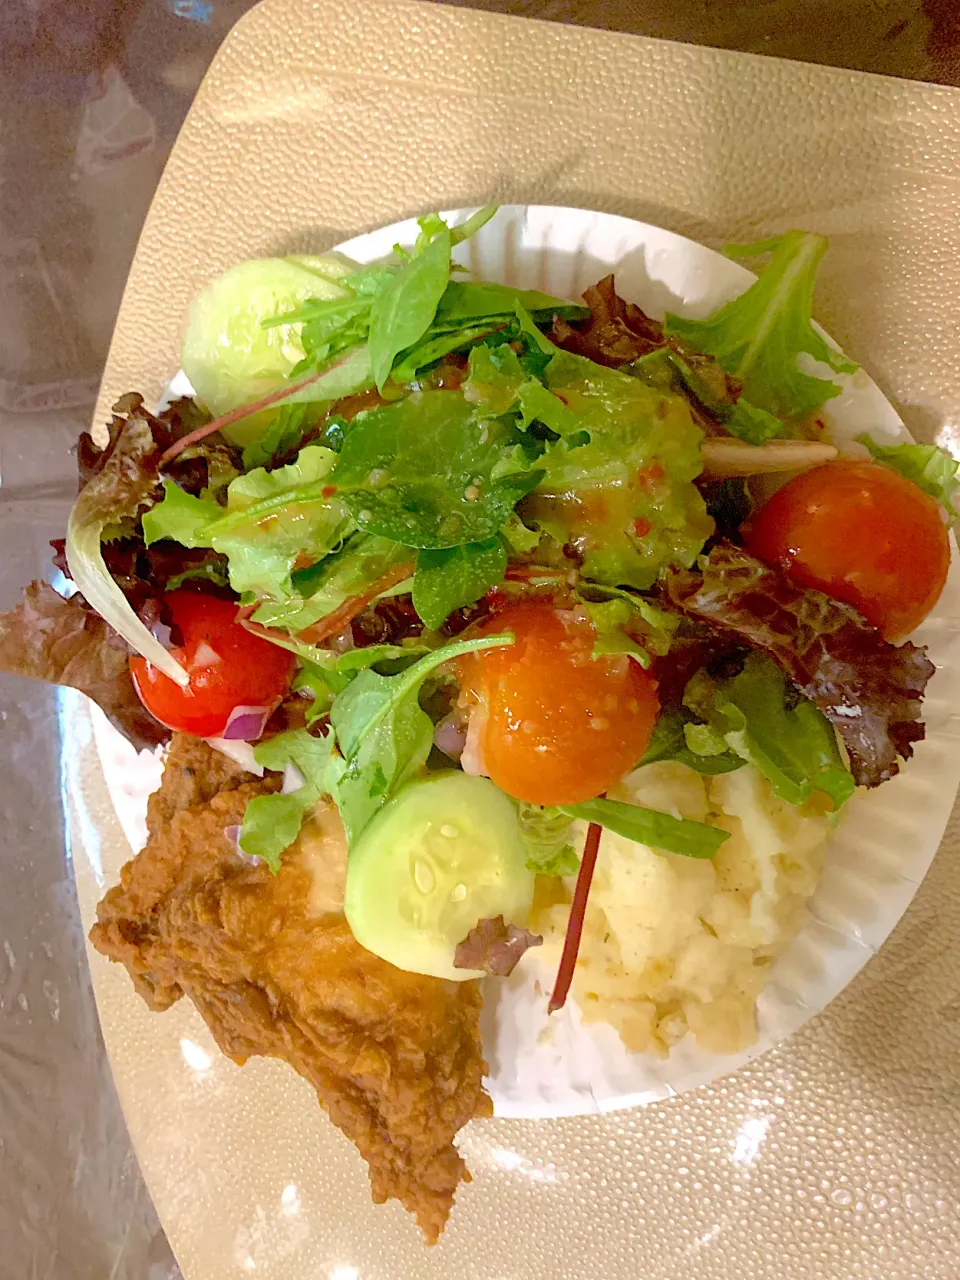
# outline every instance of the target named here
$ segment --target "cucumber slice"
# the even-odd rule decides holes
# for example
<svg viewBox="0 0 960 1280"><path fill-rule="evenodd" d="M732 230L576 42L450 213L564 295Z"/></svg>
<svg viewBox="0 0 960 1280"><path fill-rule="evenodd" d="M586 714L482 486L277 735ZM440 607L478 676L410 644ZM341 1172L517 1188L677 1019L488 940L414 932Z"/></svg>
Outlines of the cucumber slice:
<svg viewBox="0 0 960 1280"><path fill-rule="evenodd" d="M364 947L400 969L460 981L483 976L481 972L454 968L456 946L481 919L503 915L507 923L525 924L532 902L534 875L528 871L516 807L510 799L487 779L449 770L408 785L376 815L349 853L344 910L356 940Z"/></svg>
<svg viewBox="0 0 960 1280"><path fill-rule="evenodd" d="M274 391L303 357L299 323L264 329L262 321L295 310L309 300L329 300L349 296L332 278L343 273L344 260L311 257L303 259L267 258L238 263L204 287L190 306L181 352L181 363L198 396L216 417ZM276 411L268 410L237 425L231 436L240 444L254 438Z"/></svg>

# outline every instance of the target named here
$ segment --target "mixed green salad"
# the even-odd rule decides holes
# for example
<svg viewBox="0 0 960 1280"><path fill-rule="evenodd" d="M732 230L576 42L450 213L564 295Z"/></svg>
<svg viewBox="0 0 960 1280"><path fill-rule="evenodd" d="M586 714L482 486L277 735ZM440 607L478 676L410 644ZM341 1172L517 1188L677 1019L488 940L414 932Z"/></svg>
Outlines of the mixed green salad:
<svg viewBox="0 0 960 1280"><path fill-rule="evenodd" d="M419 219L419 238L384 262L359 265L335 254L240 262L201 291L188 316L181 363L196 393L153 415L136 395L118 403L106 447L80 441L81 490L56 560L77 588L69 599L35 583L21 607L0 618L0 666L86 689L137 744L160 741L169 729L212 739L257 771L283 774L283 787L251 800L235 839L239 853L279 870L305 819L326 796L337 805L349 846L345 914L360 943L401 967L452 979L507 972L535 938L526 928L536 876L578 876L570 933L551 1007L564 1001L602 827L673 856L711 858L728 834L720 828L608 798L622 776L651 761L675 760L708 775L754 765L783 801L839 812L855 789L889 779L923 734L919 702L933 669L921 648L904 639L933 608L945 580L957 463L933 446L862 444L855 456L838 457L817 415L856 366L824 339L810 318L815 276L827 242L796 231L728 252L767 264L753 285L706 319L652 318L618 296L611 276L574 301L471 278L455 261L454 248L495 216L491 205L452 227L436 214ZM585 849L573 847L574 822L589 823Z"/></svg>

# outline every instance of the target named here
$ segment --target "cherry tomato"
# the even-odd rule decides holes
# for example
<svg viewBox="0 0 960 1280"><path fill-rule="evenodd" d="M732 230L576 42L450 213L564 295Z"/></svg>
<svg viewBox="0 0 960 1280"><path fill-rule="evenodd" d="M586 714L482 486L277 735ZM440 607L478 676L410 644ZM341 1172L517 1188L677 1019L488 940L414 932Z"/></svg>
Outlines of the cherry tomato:
<svg viewBox="0 0 960 1280"><path fill-rule="evenodd" d="M778 490L754 518L745 538L748 549L764 561L779 566L799 585L814 588L855 608L890 640L911 633L935 606L945 582L950 558L949 538L937 501L895 471L871 461L837 460L802 473Z"/></svg>
<svg viewBox="0 0 960 1280"><path fill-rule="evenodd" d="M184 588L168 593L164 599L185 643L173 653L189 673L189 685L185 690L143 658L136 655L130 659L131 676L140 699L155 718L172 729L202 737L220 736L236 706L269 706L279 701L288 687L295 663L293 655L267 640L250 633L236 621L237 605L229 601Z"/></svg>
<svg viewBox="0 0 960 1280"><path fill-rule="evenodd" d="M465 691L483 705L486 715L480 736L481 753L490 778L503 790L518 799L542 805L573 804L598 796L638 764L653 732L659 708L655 680L632 659L624 655L592 657L594 630L588 620L543 601L516 601L496 613L484 626L484 633L513 632L517 638L513 646L476 652L462 661L461 676Z"/></svg>

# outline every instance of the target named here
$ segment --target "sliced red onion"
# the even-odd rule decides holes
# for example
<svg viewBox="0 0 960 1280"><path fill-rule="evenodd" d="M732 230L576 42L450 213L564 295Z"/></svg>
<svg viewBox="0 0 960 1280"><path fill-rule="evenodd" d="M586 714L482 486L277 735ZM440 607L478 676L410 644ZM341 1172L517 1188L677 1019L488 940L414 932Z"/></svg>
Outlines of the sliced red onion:
<svg viewBox="0 0 960 1280"><path fill-rule="evenodd" d="M467 734L467 725L463 712L455 709L445 717L437 724L434 734L434 742L437 748L453 760L460 760L465 747Z"/></svg>
<svg viewBox="0 0 960 1280"><path fill-rule="evenodd" d="M170 650L176 647L173 643L171 626L163 622L158 618L148 627L155 639L166 649Z"/></svg>
<svg viewBox="0 0 960 1280"><path fill-rule="evenodd" d="M204 640L197 647L194 653L194 663L203 667L212 667L220 664L222 660L221 655L216 652L208 642Z"/></svg>
<svg viewBox="0 0 960 1280"><path fill-rule="evenodd" d="M281 794L291 794L301 789L305 784L305 780L301 772L297 766L290 761L284 766Z"/></svg>
<svg viewBox="0 0 960 1280"><path fill-rule="evenodd" d="M347 624L341 631L330 637L327 642L330 648L338 654L347 652L355 648L351 624Z"/></svg>
<svg viewBox="0 0 960 1280"><path fill-rule="evenodd" d="M255 741L260 738L267 723L275 708L276 704L269 706L252 706L242 705L235 707L231 713L222 735L228 741L238 740Z"/></svg>
<svg viewBox="0 0 960 1280"><path fill-rule="evenodd" d="M465 741L460 760L461 767L465 773L477 776L488 776L488 772L484 759L481 744L481 736L487 720L487 710L485 704L478 704L472 708L469 716Z"/></svg>
<svg viewBox="0 0 960 1280"><path fill-rule="evenodd" d="M208 745L222 753L255 776L262 778L265 771L263 766L258 764L254 757L254 749L251 744L245 741L230 741L223 738L205 738Z"/></svg>

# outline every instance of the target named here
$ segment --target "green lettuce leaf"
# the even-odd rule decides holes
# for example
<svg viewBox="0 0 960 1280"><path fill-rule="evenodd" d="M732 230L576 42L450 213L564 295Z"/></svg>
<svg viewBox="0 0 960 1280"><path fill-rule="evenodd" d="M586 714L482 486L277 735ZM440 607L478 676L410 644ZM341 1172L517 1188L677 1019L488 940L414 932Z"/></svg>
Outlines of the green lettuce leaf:
<svg viewBox="0 0 960 1280"><path fill-rule="evenodd" d="M510 429L501 422L483 422L473 407L456 391L419 392L361 415L348 429L338 464L329 480L361 529L413 548L441 549L489 539L497 534L519 499L536 485L542 473L523 468L520 462L504 464L503 447Z"/></svg>
<svg viewBox="0 0 960 1280"><path fill-rule="evenodd" d="M876 460L896 471L938 501L946 510L952 523L960 519L960 515L954 505L958 483L957 474L960 463L939 446L908 443L889 446L879 445L868 436L861 435L857 440L867 447Z"/></svg>
<svg viewBox="0 0 960 1280"><path fill-rule="evenodd" d="M293 591L288 599L263 601L254 616L254 621L269 627L285 628L293 632L302 631L334 611L349 599L362 593L368 586L396 567L412 559L410 550L389 539L355 531L346 539L341 548L309 568L293 572L291 579Z"/></svg>
<svg viewBox="0 0 960 1280"><path fill-rule="evenodd" d="M320 559L340 544L353 525L344 507L327 493L326 480L338 456L322 446L309 446L301 450L295 462L270 472L260 468L236 479L228 488L227 513L207 528L210 545L228 557L231 587L239 593L250 592L261 598L288 599L292 593L291 570L300 558Z"/></svg>
<svg viewBox="0 0 960 1280"><path fill-rule="evenodd" d="M657 607L648 601L621 591L611 592L605 600L582 598L582 604L595 628L596 636L593 649L593 656L626 653L635 657L644 668L650 667L653 657L668 654L678 623L677 617ZM582 591L597 595L604 589L594 590L590 584L585 584Z"/></svg>
<svg viewBox="0 0 960 1280"><path fill-rule="evenodd" d="M413 604L424 625L433 630L438 630L454 610L473 603L485 595L488 590L502 581L507 565L507 554L502 538L495 537L482 542L438 550L423 549L418 552L412 592Z"/></svg>
<svg viewBox="0 0 960 1280"><path fill-rule="evenodd" d="M584 358L564 352L556 355L545 370L548 388L558 394L576 420L577 431L549 445L536 464L545 473L534 495L526 500L522 514L562 543L573 543L583 558L583 576L606 585L649 589L664 564L691 564L714 527L693 480L700 474L702 433L692 420L688 406L679 396L661 392L617 370L603 368Z"/></svg>
<svg viewBox="0 0 960 1280"><path fill-rule="evenodd" d="M143 534L148 545L161 538L172 538L189 547L211 547L228 557L230 585L238 592L250 592L268 599L289 600L292 592L290 573L297 559L305 554L316 560L328 554L352 527L344 507L330 496L324 483L338 456L322 446L309 446L301 450L295 462L270 472L260 467L233 480L228 487L226 511L216 503L189 495L170 482L164 484L164 500L147 513Z"/></svg>
<svg viewBox="0 0 960 1280"><path fill-rule="evenodd" d="M289 794L276 793L258 796L250 801L245 810L239 836L239 846L245 853L262 858L274 874L280 870L282 852L297 839L304 818L328 789L326 774L329 767L334 741L331 732L324 738L315 738L305 729L296 729L277 735L258 744L254 751L255 760L267 769L282 771L289 763L296 767L303 779L303 786Z"/></svg>
<svg viewBox="0 0 960 1280"><path fill-rule="evenodd" d="M811 701L796 694L777 665L764 655L755 652L748 657L740 674L717 684L714 724L729 747L766 776L777 796L794 805L803 804L816 790L826 793L837 811L855 790L854 779L842 761L834 729Z"/></svg>
<svg viewBox="0 0 960 1280"><path fill-rule="evenodd" d="M601 798L561 808L561 812L586 822L599 824L630 840L646 845L656 850L697 858L711 858L729 837L729 833L719 828L687 819L678 819L669 814L636 805Z"/></svg>
<svg viewBox="0 0 960 1280"><path fill-rule="evenodd" d="M727 748L719 755L711 751L703 755L697 748L705 743L695 735L687 736L688 729L707 727L696 723L693 714L686 708L667 708L659 716L650 742L639 765L643 766L662 761L676 761L706 776L711 776L734 771L744 766L745 760L735 752Z"/></svg>
<svg viewBox="0 0 960 1280"><path fill-rule="evenodd" d="M526 431L537 420L556 435L564 436L580 429L580 424L561 399L548 390L539 379L527 372L512 347L505 345L495 348L477 346L471 352L469 377L464 386L464 397L484 414L493 417L512 411L519 413L519 425Z"/></svg>
<svg viewBox="0 0 960 1280"><path fill-rule="evenodd" d="M515 555L529 554L539 546L542 536L539 532L528 528L515 511L508 517L501 531L501 536L506 543L509 551Z"/></svg>
<svg viewBox="0 0 960 1280"><path fill-rule="evenodd" d="M527 852L526 868L538 874L550 876L567 876L575 874L578 870L580 859L571 842L573 819L556 808L547 808L533 804L521 802L518 811L521 833Z"/></svg>
<svg viewBox="0 0 960 1280"><path fill-rule="evenodd" d="M399 674L387 677L369 669L362 671L334 701L330 715L341 756L335 758L330 774L330 788L339 809L351 844L378 810L425 764L433 741L433 724L419 702L419 692L426 678L443 663L469 652L513 643L513 636L505 634L454 643L428 654Z"/></svg>
<svg viewBox="0 0 960 1280"><path fill-rule="evenodd" d="M151 416L144 413L140 397L126 397L115 408L115 414L126 413L126 417L114 417L110 444L103 454L97 470L86 480L69 515L65 548L71 576L86 602L134 649L183 688L189 683L186 671L136 615L104 563L101 543L126 521L133 520L144 506L152 504L157 485L157 464L161 451L154 437Z"/></svg>
<svg viewBox="0 0 960 1280"><path fill-rule="evenodd" d="M804 353L842 375L855 372L858 366L833 348L812 325L813 292L818 266L827 246L826 238L810 233L792 231L748 246L731 246L727 252L742 258L770 254L770 262L756 283L705 320L688 320L675 315L666 316L665 333L679 337L696 350L716 357L725 370L743 383L743 394L751 405L780 419L799 419L814 413L825 401L839 394L840 388L835 382L801 371L798 358Z"/></svg>
<svg viewBox="0 0 960 1280"><path fill-rule="evenodd" d="M164 538L171 539L188 548L208 547L213 546L205 531L209 525L224 515L224 509L216 502L189 494L171 480L165 480L163 484L164 498L142 516L142 525L145 544L149 547L155 542Z"/></svg>
<svg viewBox="0 0 960 1280"><path fill-rule="evenodd" d="M751 404L741 396L735 399L731 393L728 380L720 372L724 385L716 387L677 352L668 347L660 347L623 367L623 371L641 379L649 385L682 393L709 416L722 423L729 433L749 443L759 445L772 438L784 435L784 424L773 415Z"/></svg>

